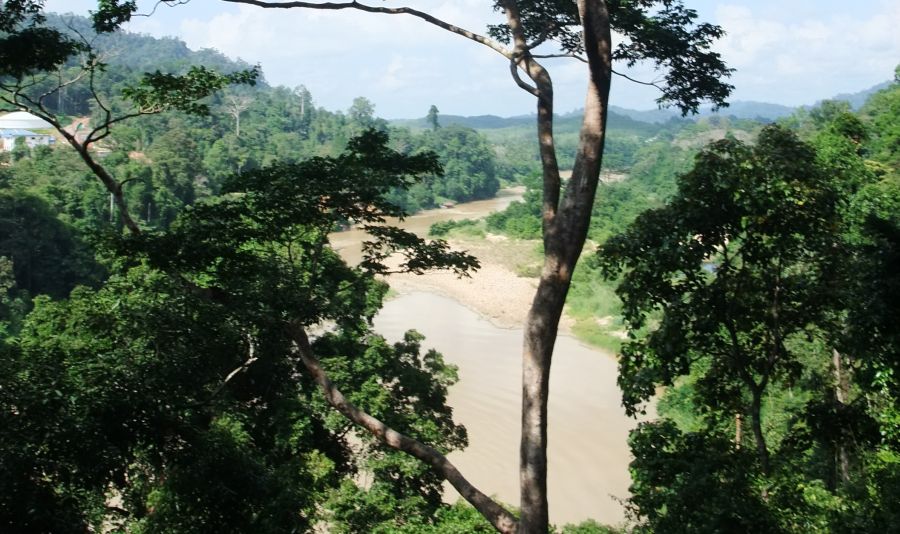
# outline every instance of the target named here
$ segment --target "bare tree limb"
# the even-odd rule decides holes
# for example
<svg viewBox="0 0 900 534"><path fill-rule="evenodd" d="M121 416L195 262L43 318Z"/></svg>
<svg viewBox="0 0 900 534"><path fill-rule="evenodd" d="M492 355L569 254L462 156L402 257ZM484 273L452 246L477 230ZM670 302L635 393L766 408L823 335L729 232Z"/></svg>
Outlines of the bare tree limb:
<svg viewBox="0 0 900 534"><path fill-rule="evenodd" d="M192 0L158 0L154 5L152 9L147 13L136 13L131 16L136 17L150 17L154 15L160 5L164 4L170 7L174 7L180 5L184 5L188 4Z"/></svg>
<svg viewBox="0 0 900 534"><path fill-rule="evenodd" d="M513 78L516 84L522 89L536 97L540 97L540 93L536 87L529 84L523 80L520 76L518 72L519 68L515 60L510 60L510 71Z"/></svg>
<svg viewBox="0 0 900 534"><path fill-rule="evenodd" d="M355 1L347 2L319 2L298 1L276 2L261 0L222 0L226 2L252 5L263 8L283 9L298 8L325 10L335 10L352 9L372 13L396 15L403 14L416 17L447 31L461 36L491 48L508 59L512 59L512 53L500 43L492 39L446 22L427 13L407 7L377 7L359 3Z"/></svg>
<svg viewBox="0 0 900 534"><path fill-rule="evenodd" d="M210 401L219 395L235 376L247 370L254 362L258 361L259 358L255 356L255 346L250 335L247 335L248 349L247 359L239 366L230 372L222 382L210 396Z"/></svg>
<svg viewBox="0 0 900 534"><path fill-rule="evenodd" d="M638 80L629 76L625 74L612 69L611 72L616 75L635 83L642 85L651 86L656 88L662 91L664 88L660 86L656 80L649 82Z"/></svg>
<svg viewBox="0 0 900 534"><path fill-rule="evenodd" d="M449 482L460 494L488 520L497 531L506 534L514 534L518 527L517 522L510 512L472 485L445 456L433 448L399 432L354 405L342 393L330 380L318 359L314 355L307 335L302 325L290 323L287 327L287 332L292 339L303 364L319 386L327 402L334 408L352 422L366 430L379 441L389 447L406 453L426 463Z"/></svg>
<svg viewBox="0 0 900 534"><path fill-rule="evenodd" d="M532 57L536 58L545 59L560 58L564 58L575 59L584 63L588 63L588 60L582 56L576 54L562 53L560 54L533 54Z"/></svg>

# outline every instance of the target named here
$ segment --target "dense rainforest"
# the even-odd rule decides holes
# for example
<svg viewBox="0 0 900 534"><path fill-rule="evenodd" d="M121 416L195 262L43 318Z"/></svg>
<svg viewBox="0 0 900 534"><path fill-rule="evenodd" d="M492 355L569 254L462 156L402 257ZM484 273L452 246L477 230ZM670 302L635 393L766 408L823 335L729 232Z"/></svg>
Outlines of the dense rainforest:
<svg viewBox="0 0 900 534"><path fill-rule="evenodd" d="M462 274L478 265L474 258L398 230L375 226L365 260L354 269L328 247L327 234L350 221L365 225L446 202L491 198L503 182L527 185L524 201L475 224L518 240L540 236L541 197L533 127L468 127L435 117L418 125L391 125L361 96L343 113L317 108L309 91L268 86L256 68L208 51L190 52L181 41L103 31L93 43L103 64L88 88L74 83L48 93L45 109L76 137L143 96L144 71L191 75L198 66L236 75L203 99L111 125L91 156L120 181L123 206L118 206L77 153L67 146L14 149L0 164L0 530L15 532L301 532L489 532L493 529L472 506L441 502L441 477L427 465L379 442L328 407L343 390L346 403L444 453L466 447L466 430L454 422L445 397L457 374L415 331L390 345L369 324L388 291L378 277L391 253L400 252L410 273L445 267ZM562 527L562 532L868 532L897 530L900 487L900 327L900 251L900 72L894 83L872 96L858 112L832 101L769 123L718 116L651 124L613 115L604 170L589 230L590 246L576 272L568 305L579 321L575 332L620 351L620 382L626 408L636 414L655 394L659 419L642 423L632 435L630 523L612 528L592 522ZM556 121L562 167L572 166L578 135L578 119ZM88 35L98 21L47 14L47 27ZM0 16L0 39L21 34L31 21ZM0 65L1 97L10 96L16 65ZM334 390L302 370L325 366ZM77 77L84 64L68 56L62 77ZM129 212L141 231L126 233L120 211ZM315 338L297 332L327 324ZM612 329L625 329L626 339L608 335Z"/></svg>
<svg viewBox="0 0 900 534"><path fill-rule="evenodd" d="M116 176L130 181L124 192L131 210L147 225L165 229L182 207L219 192L223 180L228 176L263 167L275 161L298 161L316 156L336 156L346 147L348 140L371 128L390 132L392 147L403 153L437 152L443 167L442 175L429 175L413 187L392 192L392 200L410 213L448 201L465 201L493 197L502 181L516 180L498 162L487 141L471 129L455 126L415 132L390 126L375 115L374 105L362 96L354 100L345 112L332 112L315 106L313 96L302 86L291 88L269 86L260 74L254 85L235 86L211 96L202 103L210 112L201 116L165 112L118 124L98 148L105 152L104 164ZM252 68L245 63L232 61L212 50L190 51L182 41L118 32L94 37L95 52L105 65L92 79L93 90L121 108L121 89L138 82L144 73L155 71L179 73L198 65L226 73ZM83 199L77 207L65 197L72 186L84 198L82 188L91 186L89 179L80 184L75 175L86 172L70 154L53 152L19 162L21 154L13 154L19 186L38 191L74 223L96 226L101 219L111 219L104 203ZM45 106L76 134L99 122L104 111L88 88L74 83L51 92ZM89 18L49 14L48 25L67 31L89 36L92 30ZM33 167L36 161L59 169L55 187L40 181L49 174ZM76 77L81 67L79 58L72 58L60 75Z"/></svg>
<svg viewBox="0 0 900 534"><path fill-rule="evenodd" d="M900 67L894 82L871 96L856 113L844 101L827 101L767 124L744 120L706 119L644 142L649 158L638 155L625 180L600 185L589 234L595 244L574 278L568 304L581 337L620 352L619 381L626 410L639 414L652 398L660 419L640 424L629 440L633 455L630 509L636 532L874 532L896 530L900 467L898 391L900 311L897 307L900 181L897 125L900 120ZM534 240L540 228L540 192L531 187L524 201L486 219L485 230ZM711 137L721 139L702 146L690 141Z"/></svg>

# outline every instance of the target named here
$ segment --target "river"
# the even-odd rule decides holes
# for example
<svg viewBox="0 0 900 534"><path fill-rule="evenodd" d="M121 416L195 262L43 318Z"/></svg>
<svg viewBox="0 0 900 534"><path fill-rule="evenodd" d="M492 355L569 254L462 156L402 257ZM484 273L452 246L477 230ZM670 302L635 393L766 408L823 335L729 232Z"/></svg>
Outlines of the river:
<svg viewBox="0 0 900 534"><path fill-rule="evenodd" d="M452 454L450 458L477 487L513 505L518 503L518 460L520 404L520 367L522 332L521 328L500 328L462 303L434 293L409 288L406 284L406 290L387 302L375 320L375 329L392 341L399 340L407 329L415 329L426 336L423 349L434 348L459 369L460 382L451 388L448 401L453 408L455 420L467 427L470 444L466 450ZM549 460L548 495L552 522L560 525L592 518L608 525L623 521L624 512L620 499L627 498L629 484L627 434L636 423L625 416L616 382L616 362L611 354L589 347L570 337L560 336L556 348L551 376L551 394L549 408ZM431 224L440 220L481 217L519 197L521 192L513 191L493 200L464 204L445 210L433 210L407 219L400 225L423 236ZM358 261L358 250L362 232L354 230L331 235L334 243L348 261ZM455 491L448 489L447 500L456 501Z"/></svg>
<svg viewBox="0 0 900 534"><path fill-rule="evenodd" d="M408 217L401 221L391 218L388 223L405 229L421 236L426 236L431 225L435 223L451 220L474 219L483 217L494 211L500 211L506 208L511 202L522 199L524 187L501 189L495 198L458 204L452 208L427 210ZM349 264L358 264L361 259L361 242L368 237L363 230L354 228L346 231L336 232L328 235L332 246Z"/></svg>

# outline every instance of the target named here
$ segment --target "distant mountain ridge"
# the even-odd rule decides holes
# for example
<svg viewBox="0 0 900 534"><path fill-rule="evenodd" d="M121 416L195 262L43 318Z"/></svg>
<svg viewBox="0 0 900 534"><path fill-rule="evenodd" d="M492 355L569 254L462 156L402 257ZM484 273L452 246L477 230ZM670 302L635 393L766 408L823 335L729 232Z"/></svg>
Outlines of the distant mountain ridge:
<svg viewBox="0 0 900 534"><path fill-rule="evenodd" d="M519 128L523 127L536 128L536 115L522 115L510 117L501 117L493 115L465 116L439 114L438 121L441 126L458 125L478 130L496 130L508 128ZM649 131L648 126L652 125L654 121L636 119L615 109L611 109L608 119L608 125L612 129ZM571 131L579 131L582 115L580 111L555 116L554 130L558 132ZM426 117L414 119L397 119L388 121L392 126L405 127L415 130L419 130L431 128Z"/></svg>
<svg viewBox="0 0 900 534"><path fill-rule="evenodd" d="M791 115L798 109L815 107L820 104L821 100L811 105L795 107L772 103L755 101L735 101L730 103L729 107L713 112L710 107L701 108L700 112L693 118L717 115L745 119L772 121ZM535 115L522 115L511 117L502 117L491 115L470 116L448 115L439 115L439 121L441 125L457 124L477 129L496 129L535 124ZM678 111L670 109L637 110L611 105L609 119L611 126L615 124L621 127L623 122L634 121L652 124L658 124L683 119ZM841 93L829 99L848 102L853 110L858 110L872 94L890 86L891 82L887 81L854 93ZM424 118L391 120L390 123L415 129L424 129L430 127ZM574 119L580 121L581 112L577 111L557 117L556 127L562 122Z"/></svg>
<svg viewBox="0 0 900 534"><path fill-rule="evenodd" d="M889 87L893 82L886 81L869 88L855 93L842 93L835 96L829 100L847 101L853 110L859 110L865 103L868 98L873 94L881 90ZM822 102L820 101L813 106L820 104Z"/></svg>
<svg viewBox="0 0 900 534"><path fill-rule="evenodd" d="M715 112L709 107L701 108L699 113L693 118L716 115L720 115L744 119L752 119L775 120L792 114L797 108L777 104L753 101L733 101L727 108L723 108ZM672 109L638 110L633 110L616 106L611 106L612 111L628 116L635 120L653 123L662 123L674 119L681 118L680 112Z"/></svg>

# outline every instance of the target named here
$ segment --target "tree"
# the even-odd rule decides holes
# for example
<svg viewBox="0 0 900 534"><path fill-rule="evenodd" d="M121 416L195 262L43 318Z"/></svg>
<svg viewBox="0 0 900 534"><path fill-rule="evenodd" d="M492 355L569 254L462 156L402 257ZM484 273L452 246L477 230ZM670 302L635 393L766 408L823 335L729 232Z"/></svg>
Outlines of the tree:
<svg viewBox="0 0 900 534"><path fill-rule="evenodd" d="M77 284L94 285L99 281L102 270L94 261L88 248L78 237L71 227L56 218L47 203L35 196L17 192L0 192L0 256L10 261L16 287L32 296L44 294L59 298L65 297Z"/></svg>
<svg viewBox="0 0 900 534"><path fill-rule="evenodd" d="M538 135L543 172L542 213L545 258L541 279L527 321L523 352L523 391L520 522L466 480L440 452L391 428L349 402L334 386L311 350L303 324L289 324L291 336L305 368L321 387L328 402L345 416L387 445L422 459L454 485L499 531L545 532L549 529L546 490L546 421L550 365L560 317L571 277L584 243L602 161L613 60L631 64L647 60L666 71L659 103L676 105L684 112L695 111L702 99L722 104L731 87L720 80L729 73L717 54L708 51L712 41L723 33L717 26L694 23L697 13L674 1L607 2L600 0L583 0L576 3L498 1L494 6L505 14L508 23L490 28L487 37L459 28L423 12L407 8L374 7L358 3L267 2L259 0L225 0L271 8L359 9L368 12L411 15L493 49L509 62L515 83L536 98ZM122 187L92 156L87 147L109 135L111 126L129 118L170 109L192 112L207 111L195 99L231 82L253 80L252 73L218 76L208 70L195 68L183 76L148 74L140 86L126 90L124 96L136 104L132 111L117 117L103 99L95 97L103 121L82 143L70 136L66 138L112 195L124 224L132 234L143 235L123 200ZM0 22L0 30L10 32L4 44L41 41L45 54L6 57L3 73L9 103L53 119L40 94L30 94L23 80L34 74L51 70L86 45L40 27L41 18L29 19L28 14L40 13L40 1L22 0ZM553 85L534 47L551 42L560 42L559 55L580 59L586 64L588 83L584 119L572 177L564 184L560 177L553 137ZM375 268L379 259L398 247L420 247L424 244L393 229L373 229L372 261L364 267ZM93 19L98 31L110 31L134 14L135 2L104 0ZM427 247L410 256L403 267L416 273L431 265L435 253ZM95 72L99 67L95 57L89 55L84 73ZM615 47L611 35L614 30L627 37ZM61 124L50 121L58 130Z"/></svg>
<svg viewBox="0 0 900 534"><path fill-rule="evenodd" d="M240 122L242 113L248 110L253 102L253 100L251 96L244 94L228 94L225 98L224 108L226 112L234 118L235 124L235 137L240 139Z"/></svg>
<svg viewBox="0 0 900 534"><path fill-rule="evenodd" d="M703 99L722 106L732 87L722 81L730 72L716 53L709 51L713 41L724 33L715 25L694 23L698 14L678 1L641 0L636 2L595 0L580 0L576 2L497 0L493 6L506 16L506 23L490 27L486 36L464 29L413 8L376 6L354 2L322 3L303 1L223 0L273 9L299 8L337 10L353 9L371 13L408 15L492 49L507 60L515 83L537 99L537 129L543 173L542 221L545 264L526 323L523 347L523 390L520 477L521 521L515 522L506 517L487 517L499 531L547 532L549 519L546 489L547 459L547 406L550 368L558 325L573 272L584 245L602 161L608 111L608 100L614 60L630 66L645 60L666 71L658 100L661 105L675 105L684 113L695 111ZM535 50L539 45L558 44L558 52L550 55L576 58L585 62L588 87L584 116L572 177L565 184L561 181L553 134L553 86L549 72L540 61L545 55ZM617 44L612 41L613 30L626 38Z"/></svg>
<svg viewBox="0 0 900 534"><path fill-rule="evenodd" d="M817 531L842 532L882 530L897 520L886 496L895 493L900 474L897 450L898 406L895 376L898 353L896 330L898 191L896 175L880 161L865 160L870 147L889 141L891 130L871 131L859 118L838 107L801 142L795 133L773 125L762 130L754 147L729 139L708 146L696 159L694 169L678 178L678 191L666 206L642 214L632 226L600 247L599 256L606 275L618 280L630 337L620 361L620 383L631 411L665 387L656 405L660 420L641 424L630 438L633 460L630 511L649 531ZM744 416L753 423L752 436L742 430ZM892 155L878 151L878 159Z"/></svg>
<svg viewBox="0 0 900 534"><path fill-rule="evenodd" d="M3 372L0 378L2 481L0 523L11 530L78 531L103 528L111 513L138 520L138 529L291 531L310 527L326 471L347 472L347 428L338 428L330 438L337 455L309 458L296 444L322 445L323 417L297 418L289 406L324 406L323 394L370 429L381 429L368 449L397 440L437 459L465 442L464 433L451 422L445 402L446 386L456 380L434 352L421 356L414 334L395 348L379 345L367 326L386 291L373 277L388 270L381 260L396 252L406 256L400 270L418 272L440 266L462 273L477 266L475 259L395 228L371 226L403 212L383 199L388 191L441 171L433 154L403 156L386 148L387 135L371 132L350 141L343 156L269 166L226 184L231 197L184 210L168 231L143 230L131 216L121 188L127 180L116 180L88 148L109 135L111 126L128 119L173 109L202 114L209 111L196 100L230 82L253 80L253 73L223 75L192 68L184 78L157 72L124 92L137 108L117 116L96 91L92 93L102 112L100 126L88 133L86 141L65 137L117 202L129 237L110 235L115 276L98 292L82 288L61 304L42 299L17 344L0 347ZM58 32L42 30L41 1L8 3L0 16L6 42L20 40L26 52L43 44L63 51L49 63L44 55L4 58L0 100L47 117L58 130L63 130L31 83L80 48ZM362 268L349 269L327 245L327 232L348 218L367 225L372 233ZM317 357L332 338L350 346L353 371L344 377L323 378ZM434 503L441 481L426 473L401 483L398 494L412 502ZM110 31L135 7L133 3L102 2L94 21L96 29ZM311 341L305 328L330 319L338 325L335 333ZM128 509L107 505L109 489L124 492ZM391 457L380 464L388 484L399 468ZM346 385L356 393L349 401L337 387ZM304 389L315 397L300 403L296 395ZM92 61L84 66L89 78L100 66ZM4 294L9 292L5 274L15 266L4 262ZM302 359L310 374L294 372ZM264 322L252 325L250 309ZM332 356L330 365L347 363Z"/></svg>
<svg viewBox="0 0 900 534"><path fill-rule="evenodd" d="M298 100L299 108L299 132L302 137L307 138L309 134L309 125L315 110L311 93L303 84L294 89L294 94Z"/></svg>
<svg viewBox="0 0 900 534"><path fill-rule="evenodd" d="M231 84L255 84L259 74L258 67L222 74L205 67L190 67L181 75L160 72L146 73L137 84L124 87L121 95L103 95L97 85L98 76L106 68L102 57L92 47L86 36L76 33L78 39L47 26L41 0L16 0L5 3L5 10L0 15L0 42L4 51L0 57L0 103L3 107L27 111L47 121L69 144L108 191L123 225L133 232L140 232L139 225L130 215L123 191L123 181L116 179L98 160L92 149L98 143L109 137L114 126L127 121L172 110L199 115L208 114L209 108L199 100ZM52 110L50 97L60 90L80 83L84 85L96 115L95 126L81 136L68 131ZM137 7L134 1L102 0L93 14L93 30L100 34L113 32L133 14ZM72 58L78 58L75 69L62 69Z"/></svg>
<svg viewBox="0 0 900 534"><path fill-rule="evenodd" d="M363 268L349 268L328 245L327 234L336 223L351 218L368 225L400 212L383 200L385 191L438 169L434 155L403 156L386 148L386 135L374 132L354 140L342 156L279 164L232 177L225 185L226 196L184 209L168 230L131 232L107 243L116 258L111 279L97 291L79 287L67 301L39 299L16 345L0 347L0 428L0 523L4 529L71 532L97 529L113 515L117 524L148 531L169 531L280 532L310 529L329 490L367 461L374 463L375 491L386 491L412 511L439 506L441 479L417 464L412 471L376 438L365 439L362 460L355 460L345 436L353 426L330 411L324 395L340 398L346 411L364 412L368 425L391 429L386 436L419 448L424 440L444 454L465 444L465 431L452 422L445 392L456 376L433 351L422 355L418 335L412 334L393 346L371 332L369 324L387 290L373 275L388 270L381 260L395 251L406 255L405 270L419 271L440 265L463 272L477 264L471 258L397 229L374 229ZM326 364L333 372L321 390L311 375L297 371L302 358L313 370ZM326 320L335 323L333 331L310 340L304 329ZM110 508L105 498L111 490L122 496L123 505ZM348 522L355 518L338 507L336 520ZM342 396L339 387L353 390L352 400Z"/></svg>
<svg viewBox="0 0 900 534"><path fill-rule="evenodd" d="M374 115L375 107L373 103L364 97L358 97L353 100L352 106L348 109L348 116L351 122L356 128L358 132L366 129L372 128L376 126L376 120Z"/></svg>
<svg viewBox="0 0 900 534"><path fill-rule="evenodd" d="M426 118L426 122L431 126L432 130L437 130L440 126L438 120L439 111L436 105L431 105Z"/></svg>
<svg viewBox="0 0 900 534"><path fill-rule="evenodd" d="M697 390L705 405L730 415L749 412L760 468L765 475L771 474L770 452L763 433L762 406L765 390L773 380L795 380L800 371L795 340L809 335L812 326L828 329L835 266L832 259L838 239L837 193L830 172L817 161L815 151L786 130L771 126L763 131L753 149L730 139L713 144L697 156L694 169L680 178L678 194L663 208L646 212L624 233L610 239L599 252L606 276L613 278L625 269L618 291L632 338L647 326L649 313L662 309L660 323L644 338L623 346L619 380L627 410L633 414L640 402L648 400L660 385L672 386L676 378L695 368L702 369Z"/></svg>
<svg viewBox="0 0 900 534"><path fill-rule="evenodd" d="M500 186L496 174L495 154L484 136L472 129L457 125L452 125L435 131L427 132L421 138L421 148L435 152L443 165L443 174L428 182L434 195L448 198L458 201L464 201L493 198Z"/></svg>

